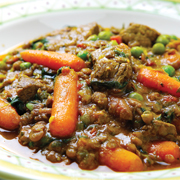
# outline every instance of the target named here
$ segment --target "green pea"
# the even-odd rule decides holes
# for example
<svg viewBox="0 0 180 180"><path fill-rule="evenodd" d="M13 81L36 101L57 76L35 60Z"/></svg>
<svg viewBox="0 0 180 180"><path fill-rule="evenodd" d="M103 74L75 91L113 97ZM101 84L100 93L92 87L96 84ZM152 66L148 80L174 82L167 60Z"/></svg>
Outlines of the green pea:
<svg viewBox="0 0 180 180"><path fill-rule="evenodd" d="M167 34L163 34L162 36L164 36L170 41L171 40L171 36Z"/></svg>
<svg viewBox="0 0 180 180"><path fill-rule="evenodd" d="M98 37L96 34L92 34L94 35L89 36L87 40L90 41L95 41L99 38Z"/></svg>
<svg viewBox="0 0 180 180"><path fill-rule="evenodd" d="M0 69L2 70L6 69L6 63L4 61L0 61Z"/></svg>
<svg viewBox="0 0 180 180"><path fill-rule="evenodd" d="M45 50L44 49L44 44L41 42L35 42L37 43L33 44L33 49Z"/></svg>
<svg viewBox="0 0 180 180"><path fill-rule="evenodd" d="M169 36L172 38L170 39L178 40L177 36L173 35Z"/></svg>
<svg viewBox="0 0 180 180"><path fill-rule="evenodd" d="M117 41L116 40L112 40L108 43L111 45L118 45Z"/></svg>
<svg viewBox="0 0 180 180"><path fill-rule="evenodd" d="M31 63L29 62L22 62L20 65L21 70L23 70L28 69L31 65Z"/></svg>
<svg viewBox="0 0 180 180"><path fill-rule="evenodd" d="M102 31L98 34L98 38L102 40L110 40L110 38L112 35L113 34L109 31Z"/></svg>
<svg viewBox="0 0 180 180"><path fill-rule="evenodd" d="M139 57L143 52L143 48L138 46L135 46L131 48L131 55L135 57L135 58L139 58Z"/></svg>
<svg viewBox="0 0 180 180"><path fill-rule="evenodd" d="M32 103L27 103L26 106L31 112L34 108L34 104Z"/></svg>
<svg viewBox="0 0 180 180"><path fill-rule="evenodd" d="M164 53L165 52L165 48L164 44L160 43L156 43L155 45L154 43L152 50L154 54L159 54L160 55Z"/></svg>
<svg viewBox="0 0 180 180"><path fill-rule="evenodd" d="M84 50L80 51L79 51L77 55L79 57L84 60L86 60L87 59L88 51Z"/></svg>
<svg viewBox="0 0 180 180"><path fill-rule="evenodd" d="M8 55L4 57L2 61L5 62L10 58L12 57L12 55Z"/></svg>
<svg viewBox="0 0 180 180"><path fill-rule="evenodd" d="M158 36L158 38L156 39L156 43L161 43L165 45L166 46L169 42L170 41L168 37L166 36L168 35L162 35Z"/></svg>
<svg viewBox="0 0 180 180"><path fill-rule="evenodd" d="M133 92L129 94L129 98L138 99L136 100L143 101L144 97L143 99L142 95L140 95L140 94L136 92Z"/></svg>
<svg viewBox="0 0 180 180"><path fill-rule="evenodd" d="M161 68L168 74L168 75L172 77L175 73L175 71L174 67L173 67L169 65L166 65Z"/></svg>
<svg viewBox="0 0 180 180"><path fill-rule="evenodd" d="M87 114L85 114L81 116L80 119L85 125L89 125L90 121L90 116Z"/></svg>

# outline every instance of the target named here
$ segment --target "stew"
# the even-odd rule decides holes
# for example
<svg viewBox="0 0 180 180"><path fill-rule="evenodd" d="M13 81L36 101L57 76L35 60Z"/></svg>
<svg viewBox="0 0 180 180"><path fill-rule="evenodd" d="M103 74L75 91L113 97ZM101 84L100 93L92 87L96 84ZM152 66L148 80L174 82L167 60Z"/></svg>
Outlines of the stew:
<svg viewBox="0 0 180 180"><path fill-rule="evenodd" d="M100 166L106 166L115 171L123 172L128 171L141 171L180 167L180 153L179 149L180 141L180 39L174 35L161 34L156 30L144 25L132 23L126 28L119 28L113 27L105 28L94 22L89 24L76 27L69 26L55 31L28 42L4 55L0 55L0 117L1 137L13 139L27 149L18 149L18 154L28 151L27 147L33 150L40 157L45 157L48 161L58 164L62 162L68 165L76 162L80 169L93 170Z"/></svg>

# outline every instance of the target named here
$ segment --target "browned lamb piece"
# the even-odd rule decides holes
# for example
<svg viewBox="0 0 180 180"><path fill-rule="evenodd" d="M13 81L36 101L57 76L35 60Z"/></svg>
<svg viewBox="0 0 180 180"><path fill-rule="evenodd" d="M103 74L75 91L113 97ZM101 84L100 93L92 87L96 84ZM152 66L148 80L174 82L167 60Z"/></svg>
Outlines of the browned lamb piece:
<svg viewBox="0 0 180 180"><path fill-rule="evenodd" d="M139 24L130 23L129 27L127 28L122 31L121 32L122 39L124 43L129 44L127 45L131 47L136 46L151 47L155 41L156 39L160 34L160 33L156 31L156 30L149 27L145 25Z"/></svg>
<svg viewBox="0 0 180 180"><path fill-rule="evenodd" d="M60 47L69 46L75 46L79 43L85 40L90 36L94 34L98 34L99 32L99 26L97 23L93 22L94 23L88 23L90 24L80 26L76 28L77 27L70 27L65 28L62 30L56 32L52 35L46 38L48 39L47 50L49 50L54 51L59 50ZM57 37L58 35L58 39Z"/></svg>
<svg viewBox="0 0 180 180"><path fill-rule="evenodd" d="M95 90L100 88L105 89L123 89L128 83L132 75L132 67L131 60L129 57L130 51L128 48L124 49L120 46L115 46L103 49L99 49L93 52L92 52L91 56L93 65L93 70L91 74L91 84L94 89Z"/></svg>
<svg viewBox="0 0 180 180"><path fill-rule="evenodd" d="M19 77L18 83L16 87L16 91L19 98L24 102L29 100L33 98L34 97L36 93L38 88L42 86L42 84L38 81L34 79L27 76L22 75L22 76Z"/></svg>
<svg viewBox="0 0 180 180"><path fill-rule="evenodd" d="M161 138L165 140L177 141L177 134L176 127L172 124L168 123L158 120L153 120L151 124L143 126L141 130L134 132L131 134L137 137L142 140L142 142L146 143L146 142L158 140Z"/></svg>

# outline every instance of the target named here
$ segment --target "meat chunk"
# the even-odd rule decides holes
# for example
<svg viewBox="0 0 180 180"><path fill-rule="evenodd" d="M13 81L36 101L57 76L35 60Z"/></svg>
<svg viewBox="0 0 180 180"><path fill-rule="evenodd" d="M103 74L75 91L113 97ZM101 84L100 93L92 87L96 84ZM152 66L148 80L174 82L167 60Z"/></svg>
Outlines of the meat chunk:
<svg viewBox="0 0 180 180"><path fill-rule="evenodd" d="M110 114L114 115L119 116L119 120L121 121L122 120L132 120L133 118L133 116L132 111L130 107L125 100L125 99L114 97L110 97L110 99L108 105L108 110Z"/></svg>
<svg viewBox="0 0 180 180"><path fill-rule="evenodd" d="M144 142L152 141L157 140L159 140L161 138L167 140L172 140L172 141L176 140L177 136L177 133L176 128L173 124L167 123L159 120L155 120L151 122L153 123L152 124L143 126L142 130L134 132L132 134L140 139Z"/></svg>
<svg viewBox="0 0 180 180"><path fill-rule="evenodd" d="M18 96L20 99L21 100L24 102L29 100L33 98L34 97L36 93L38 88L42 86L42 84L34 79L23 75L24 76L20 76L19 79L18 83L16 87L16 91Z"/></svg>
<svg viewBox="0 0 180 180"><path fill-rule="evenodd" d="M160 34L160 33L156 31L156 30L144 25L131 23L128 28L123 30L121 33L122 38L123 42L124 42L130 46L130 47L135 46L151 47L155 41L156 39Z"/></svg>
<svg viewBox="0 0 180 180"><path fill-rule="evenodd" d="M79 26L76 31L80 36L81 33L81 36L85 39L86 39L90 36L94 34L98 34L99 32L99 27L97 23L95 22L91 22L93 23L90 23L86 25ZM80 38L79 39L80 41Z"/></svg>
<svg viewBox="0 0 180 180"><path fill-rule="evenodd" d="M93 66L93 70L91 74L91 84L94 89L97 90L101 87L101 88L110 89L116 88L117 89L123 89L128 83L132 75L132 71L131 60L127 57L129 56L124 53L124 49L120 49L117 45L117 47L113 47L104 49L99 49L93 52L91 56L92 58Z"/></svg>
<svg viewBox="0 0 180 180"><path fill-rule="evenodd" d="M92 102L97 104L99 108L104 109L108 108L107 107L108 101L106 94L99 92L95 92L94 94L93 92L92 98Z"/></svg>
<svg viewBox="0 0 180 180"><path fill-rule="evenodd" d="M70 27L69 30L65 31L66 30L62 30L56 34L53 35L55 36L48 37L48 41L47 48L49 50L59 50L60 47L67 46L72 46L77 44L85 40L90 36L94 34L98 34L99 32L99 27L97 23L93 22L94 23L88 23L90 24L80 26L76 28L77 27ZM58 35L58 39L57 37Z"/></svg>

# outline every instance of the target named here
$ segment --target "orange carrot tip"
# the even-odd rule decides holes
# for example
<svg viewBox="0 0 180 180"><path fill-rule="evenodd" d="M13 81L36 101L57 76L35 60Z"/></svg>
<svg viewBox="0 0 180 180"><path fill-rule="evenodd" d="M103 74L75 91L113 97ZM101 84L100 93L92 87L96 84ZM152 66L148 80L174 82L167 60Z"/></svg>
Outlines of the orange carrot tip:
<svg viewBox="0 0 180 180"><path fill-rule="evenodd" d="M150 146L148 150L148 152L160 157L162 160L168 163L172 163L176 161L180 156L179 146L174 142L170 141L156 141L158 142L153 142Z"/></svg>
<svg viewBox="0 0 180 180"><path fill-rule="evenodd" d="M68 73L71 68L70 66L64 66L60 68L57 70L57 75L61 74L63 71L63 73L67 72Z"/></svg>
<svg viewBox="0 0 180 180"><path fill-rule="evenodd" d="M13 130L19 127L20 119L20 117L16 111L9 103L4 100L0 98L0 127L10 130Z"/></svg>
<svg viewBox="0 0 180 180"><path fill-rule="evenodd" d="M115 148L117 149L101 149L100 154L100 163L106 165L110 168L115 171L124 172L141 171L143 170L143 163L139 156L125 149L119 148Z"/></svg>

